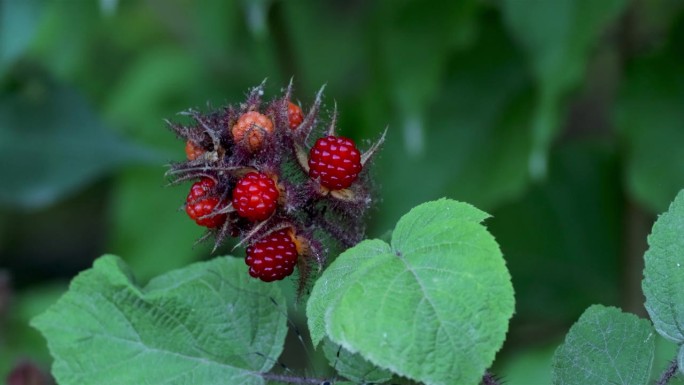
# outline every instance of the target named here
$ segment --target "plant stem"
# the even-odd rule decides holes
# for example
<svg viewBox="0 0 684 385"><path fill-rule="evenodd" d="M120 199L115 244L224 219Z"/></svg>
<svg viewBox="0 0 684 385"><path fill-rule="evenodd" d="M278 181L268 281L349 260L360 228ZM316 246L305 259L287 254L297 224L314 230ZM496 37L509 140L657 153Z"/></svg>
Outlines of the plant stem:
<svg viewBox="0 0 684 385"><path fill-rule="evenodd" d="M674 359L662 374L656 385L664 385L668 384L671 379L674 378L678 371L678 364L677 359Z"/></svg>

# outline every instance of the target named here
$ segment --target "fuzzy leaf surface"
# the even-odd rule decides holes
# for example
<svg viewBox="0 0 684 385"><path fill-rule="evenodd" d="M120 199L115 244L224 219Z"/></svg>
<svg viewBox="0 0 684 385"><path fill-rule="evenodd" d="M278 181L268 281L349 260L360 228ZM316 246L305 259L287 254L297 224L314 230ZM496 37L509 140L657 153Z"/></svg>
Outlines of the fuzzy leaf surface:
<svg viewBox="0 0 684 385"><path fill-rule="evenodd" d="M552 360L553 369L552 376L554 385L616 384L623 385L648 385L655 352L656 335L649 321L628 313L623 313L617 308L594 305L589 307L570 330L563 344L558 348Z"/></svg>
<svg viewBox="0 0 684 385"><path fill-rule="evenodd" d="M97 260L92 268L80 274L72 281L69 291L53 306L33 320L32 324L44 334L54 359L53 374L61 385L111 384L116 385L149 383L160 384L265 384L259 372L269 371L282 351L286 332L286 313L283 296L276 285L266 285L249 277L242 260L223 257L191 265L155 278L144 288L137 285L128 268L120 258L109 255Z"/></svg>
<svg viewBox="0 0 684 385"><path fill-rule="evenodd" d="M684 237L684 191L680 191L667 212L661 215L656 222L648 239L649 248L644 257L645 261L644 278L642 282L642 287L646 300L645 306L658 333L666 338L679 344L684 343L684 289Z"/></svg>
<svg viewBox="0 0 684 385"><path fill-rule="evenodd" d="M419 205L400 219L393 233L391 245L379 240L365 241L341 254L326 270L314 287L307 309L313 343L318 343L324 335L353 353L358 353L373 364L409 378L429 384L476 384L502 345L514 307L513 291L509 274L496 241L481 223L489 215L468 204L445 199Z"/></svg>

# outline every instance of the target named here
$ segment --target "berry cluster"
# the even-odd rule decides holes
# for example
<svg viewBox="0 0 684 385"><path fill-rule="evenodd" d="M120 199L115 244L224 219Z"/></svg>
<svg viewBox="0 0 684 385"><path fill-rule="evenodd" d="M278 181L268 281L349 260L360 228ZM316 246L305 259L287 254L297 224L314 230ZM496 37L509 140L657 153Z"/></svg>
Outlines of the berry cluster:
<svg viewBox="0 0 684 385"><path fill-rule="evenodd" d="M228 236L240 238L239 245L247 245L246 263L250 266L249 275L267 282L282 279L294 272L295 264L300 269L300 290L313 272L320 272L335 244L340 248L352 246L362 239L365 231L363 217L372 202L371 195L372 186L367 164L384 140L384 135L363 154L351 139L335 135L336 109L330 122L325 128L319 119L322 89L306 115L299 106L291 102L292 84L287 88L282 96L263 103L264 83L250 91L245 102L236 106L230 105L205 114L192 110L182 113L192 119L189 124L168 123L175 133L184 140L187 161L172 164L167 174L174 182L195 181L185 203L185 211L197 224L209 229L203 238L215 236L215 250Z"/></svg>

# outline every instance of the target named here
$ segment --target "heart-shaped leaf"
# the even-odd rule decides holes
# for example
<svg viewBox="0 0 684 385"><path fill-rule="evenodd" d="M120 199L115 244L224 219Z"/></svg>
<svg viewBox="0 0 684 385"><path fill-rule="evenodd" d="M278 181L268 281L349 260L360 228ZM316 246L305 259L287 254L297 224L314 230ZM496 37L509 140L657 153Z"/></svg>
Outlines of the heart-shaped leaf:
<svg viewBox="0 0 684 385"><path fill-rule="evenodd" d="M307 307L312 340L317 344L326 335L333 341L353 353L358 353L373 364L427 384L477 383L503 343L514 308L513 291L509 275L497 243L480 223L488 214L464 203L443 199L418 206L400 219L392 236L391 246L380 240L367 240L341 254L316 283Z"/></svg>
<svg viewBox="0 0 684 385"><path fill-rule="evenodd" d="M106 256L96 261L93 268L82 273L74 279L67 294L43 314L34 319L32 324L44 334L55 361L52 372L60 385L143 384L265 384L260 374L271 368L282 351L287 328L285 301L277 286L265 284L249 277L241 260L223 257L206 262L197 263L154 279L144 288L139 287L121 259L114 256Z"/></svg>
<svg viewBox="0 0 684 385"><path fill-rule="evenodd" d="M563 345L558 348L553 358L553 385L564 385L609 384L632 385L648 385L655 351L655 334L650 322L632 314L624 313L616 308L594 305L587 309L577 322L570 330Z"/></svg>
<svg viewBox="0 0 684 385"><path fill-rule="evenodd" d="M642 287L646 300L645 306L659 334L670 340L680 344L684 343L684 289L684 240L682 236L684 228L684 189L677 196L667 212L658 218L648 239L649 248L644 257L645 261L644 277Z"/></svg>

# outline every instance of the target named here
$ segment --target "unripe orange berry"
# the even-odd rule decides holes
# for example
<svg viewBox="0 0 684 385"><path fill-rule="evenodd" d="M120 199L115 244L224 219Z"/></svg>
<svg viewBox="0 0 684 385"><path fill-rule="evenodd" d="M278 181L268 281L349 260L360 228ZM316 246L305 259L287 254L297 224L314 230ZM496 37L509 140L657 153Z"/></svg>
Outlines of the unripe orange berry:
<svg viewBox="0 0 684 385"><path fill-rule="evenodd" d="M289 125L292 130L296 129L302 122L304 118L303 113L300 107L292 102L288 102L288 113Z"/></svg>
<svg viewBox="0 0 684 385"><path fill-rule="evenodd" d="M191 141L189 139L186 143L185 150L186 155L188 160L192 161L196 159L202 155L205 151L203 151L205 150Z"/></svg>
<svg viewBox="0 0 684 385"><path fill-rule="evenodd" d="M247 146L252 152L258 150L261 146L265 136L271 134L274 130L273 122L266 116L256 111L250 111L240 116L237 122L232 128L232 133L234 141L239 144Z"/></svg>

